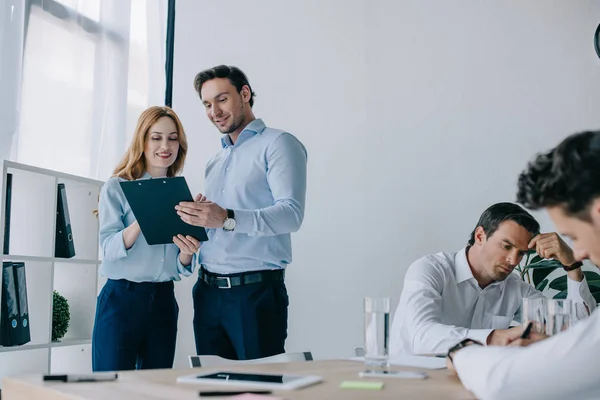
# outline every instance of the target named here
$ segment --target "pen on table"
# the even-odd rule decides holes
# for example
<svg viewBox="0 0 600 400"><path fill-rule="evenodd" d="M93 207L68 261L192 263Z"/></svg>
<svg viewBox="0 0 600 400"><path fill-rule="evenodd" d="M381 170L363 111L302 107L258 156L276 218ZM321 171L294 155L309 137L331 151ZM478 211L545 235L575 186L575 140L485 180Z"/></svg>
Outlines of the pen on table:
<svg viewBox="0 0 600 400"><path fill-rule="evenodd" d="M520 338L522 339L526 339L528 338L533 325L533 322L530 321L525 329L522 334Z"/></svg>
<svg viewBox="0 0 600 400"><path fill-rule="evenodd" d="M73 382L95 382L112 381L117 380L119 374L113 373L107 374L73 374L51 375L44 375L43 378L44 381Z"/></svg>
<svg viewBox="0 0 600 400"><path fill-rule="evenodd" d="M258 390L256 391L248 390L246 391L211 391L199 392L199 397L210 397L227 396L231 396L245 394L251 394L268 395L273 392L266 390Z"/></svg>

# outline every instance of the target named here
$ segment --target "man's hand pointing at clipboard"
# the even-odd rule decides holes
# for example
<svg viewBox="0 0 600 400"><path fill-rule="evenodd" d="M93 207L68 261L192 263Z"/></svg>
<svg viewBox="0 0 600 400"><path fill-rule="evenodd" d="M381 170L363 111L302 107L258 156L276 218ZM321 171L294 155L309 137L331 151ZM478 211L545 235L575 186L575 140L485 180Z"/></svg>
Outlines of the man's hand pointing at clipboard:
<svg viewBox="0 0 600 400"><path fill-rule="evenodd" d="M227 217L227 210L221 207L217 204L209 201L201 194L197 194L194 202L181 202L175 208L178 214L183 221L191 225L207 228L222 228L225 220Z"/></svg>

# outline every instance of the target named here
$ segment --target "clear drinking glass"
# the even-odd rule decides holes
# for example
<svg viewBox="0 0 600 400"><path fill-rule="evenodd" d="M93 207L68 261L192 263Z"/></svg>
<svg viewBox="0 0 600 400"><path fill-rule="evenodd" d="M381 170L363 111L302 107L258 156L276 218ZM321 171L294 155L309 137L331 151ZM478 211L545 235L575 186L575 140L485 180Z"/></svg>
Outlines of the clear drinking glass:
<svg viewBox="0 0 600 400"><path fill-rule="evenodd" d="M547 299L540 297L535 298L522 298L522 326L525 327L527 326L529 322L533 322L532 331L544 333L545 329L546 317L546 313L545 302Z"/></svg>
<svg viewBox="0 0 600 400"><path fill-rule="evenodd" d="M574 312L572 301L567 299L548 299L546 302L547 319L546 330L546 335L553 335L568 329L572 325Z"/></svg>
<svg viewBox="0 0 600 400"><path fill-rule="evenodd" d="M365 366L367 370L387 370L388 364L389 332L390 302L390 298L379 298L365 297L364 302L365 324Z"/></svg>

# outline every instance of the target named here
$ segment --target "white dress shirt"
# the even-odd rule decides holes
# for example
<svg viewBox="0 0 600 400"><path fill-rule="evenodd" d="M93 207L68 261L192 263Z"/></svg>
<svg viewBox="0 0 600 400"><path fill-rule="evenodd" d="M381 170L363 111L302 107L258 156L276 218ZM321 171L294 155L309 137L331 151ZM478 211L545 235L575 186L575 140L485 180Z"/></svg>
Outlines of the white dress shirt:
<svg viewBox="0 0 600 400"><path fill-rule="evenodd" d="M454 365L464 386L480 399L509 399L513 400L526 399L568 399L587 400L600 398L600 312L595 312L589 319L582 321L568 330L525 348L492 346L484 347L472 345L458 351L454 355Z"/></svg>
<svg viewBox="0 0 600 400"><path fill-rule="evenodd" d="M529 284L523 281L517 273L510 274L505 280L492 283L482 290L474 277L467 260L466 247L456 253L439 253L421 258L412 264L407 272L399 304L393 320L390 338L390 355L445 353L451 347L466 337L485 343L492 330L508 328L513 320L521 322L521 306L523 297L545 297L542 293ZM567 279L568 298L578 304L577 317L582 318L587 315L584 304L592 311L597 306L584 277L582 282Z"/></svg>

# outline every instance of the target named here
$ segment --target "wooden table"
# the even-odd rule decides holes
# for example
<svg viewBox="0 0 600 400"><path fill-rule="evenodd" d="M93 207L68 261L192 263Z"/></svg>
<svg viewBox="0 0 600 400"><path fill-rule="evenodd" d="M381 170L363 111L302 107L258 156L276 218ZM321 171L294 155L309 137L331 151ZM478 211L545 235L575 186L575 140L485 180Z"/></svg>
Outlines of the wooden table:
<svg viewBox="0 0 600 400"><path fill-rule="evenodd" d="M323 376L324 382L303 389L292 391L277 391L273 394L289 400L302 399L466 399L474 399L473 395L464 388L456 377L446 370L427 370L428 379L368 379L383 381L385 387L381 390L351 390L339 388L341 381L361 380L358 374L363 368L362 362L343 360L328 360L298 363L268 364L251 364L222 367L208 367L193 369L148 370L119 372L119 379L113 382L77 383L43 382L40 375L28 375L17 377L5 377L3 381L2 399L7 400L40 399L49 400L77 399L130 400L167 399L175 400L199 399L198 393L200 389L205 390L237 390L233 388L176 383L176 377L197 372L212 372L222 370L248 372L309 374ZM417 370L409 368L396 368L400 370ZM219 397L214 399L227 399L232 397Z"/></svg>

